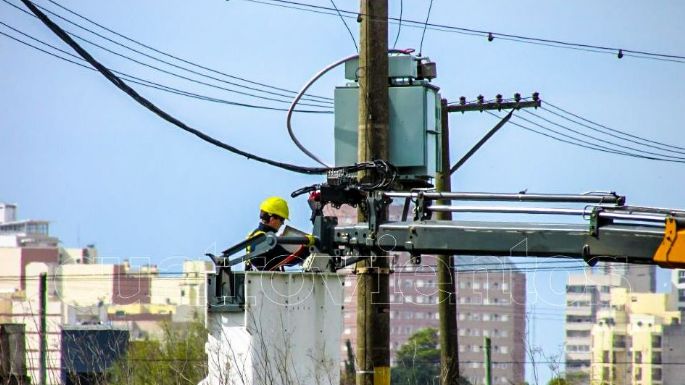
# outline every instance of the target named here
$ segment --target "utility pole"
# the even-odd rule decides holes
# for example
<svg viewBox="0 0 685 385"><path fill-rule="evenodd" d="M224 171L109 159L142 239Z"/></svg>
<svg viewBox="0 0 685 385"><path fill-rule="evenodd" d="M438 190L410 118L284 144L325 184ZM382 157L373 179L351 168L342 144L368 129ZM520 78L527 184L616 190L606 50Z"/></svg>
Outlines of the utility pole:
<svg viewBox="0 0 685 385"><path fill-rule="evenodd" d="M40 362L39 373L39 385L47 385L47 324L46 320L47 308L47 273L41 273L39 277L39 305L40 323L39 338L40 342L39 351L39 358Z"/></svg>
<svg viewBox="0 0 685 385"><path fill-rule="evenodd" d="M388 160L389 113L388 88L388 0L361 0L361 7L359 16L360 28L359 77L358 161ZM389 276L390 272L388 258L377 255L371 255L370 259L360 260L355 269L358 287L357 310L357 385L390 385L389 330ZM377 176L373 172L360 174L360 181L374 180ZM358 218L363 221L367 219L361 211Z"/></svg>
<svg viewBox="0 0 685 385"><path fill-rule="evenodd" d="M491 341L489 337L484 337L484 349L483 347L484 353L484 381L485 385L492 385L491 362Z"/></svg>
<svg viewBox="0 0 685 385"><path fill-rule="evenodd" d="M441 360L440 385L456 385L460 376L459 368L457 319L455 280L453 255L437 255L437 276L440 355ZM449 147L449 127L447 105L447 100L441 99L441 106L441 171L436 174L435 181L435 187L438 192L451 192L451 183ZM437 212L437 220L451 220L453 215L449 212ZM450 204L450 202L441 201L437 204Z"/></svg>

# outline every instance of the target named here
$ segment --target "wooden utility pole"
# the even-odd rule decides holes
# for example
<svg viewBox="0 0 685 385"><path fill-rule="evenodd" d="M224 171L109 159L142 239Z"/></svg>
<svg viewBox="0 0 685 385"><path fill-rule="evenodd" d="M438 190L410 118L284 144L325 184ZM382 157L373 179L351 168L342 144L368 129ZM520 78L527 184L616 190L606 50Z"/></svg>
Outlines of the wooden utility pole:
<svg viewBox="0 0 685 385"><path fill-rule="evenodd" d="M46 320L47 310L47 273L41 273L39 277L39 305L40 323L39 338L40 342L39 347L39 385L47 385L47 324Z"/></svg>
<svg viewBox="0 0 685 385"><path fill-rule="evenodd" d="M359 96L358 161L388 160L389 113L388 90L388 5L387 0L361 0L360 20ZM357 310L357 385L390 385L389 329L389 262L387 257L372 255L370 259L359 262L356 267L358 289ZM360 174L361 181L372 180L378 176L372 172ZM367 219L361 212L358 218L363 221Z"/></svg>
<svg viewBox="0 0 685 385"><path fill-rule="evenodd" d="M439 324L439 339L441 363L440 385L454 385L458 383L459 376L458 337L456 310L457 299L456 294L454 266L452 255L438 255L436 259L437 263L437 280ZM447 101L442 98L441 105L441 171L436 174L435 181L435 187L438 192L451 192L451 181L449 147L449 129ZM437 212L437 220L451 220L453 215L449 212ZM449 205L451 202L439 202L438 204Z"/></svg>

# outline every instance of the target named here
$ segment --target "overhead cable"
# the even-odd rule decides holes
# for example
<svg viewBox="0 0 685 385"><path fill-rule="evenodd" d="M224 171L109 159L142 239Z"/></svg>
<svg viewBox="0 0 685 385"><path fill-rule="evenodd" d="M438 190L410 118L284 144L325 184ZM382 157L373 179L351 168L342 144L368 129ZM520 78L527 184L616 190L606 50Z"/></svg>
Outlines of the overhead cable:
<svg viewBox="0 0 685 385"><path fill-rule="evenodd" d="M115 55L140 65L166 74L171 76L198 84L232 93L263 100L267 100L282 103L288 103L291 101L266 96L258 95L248 92L233 89L196 79L147 63L113 50L100 44L69 31L64 31L69 35L89 44ZM158 60L168 65L205 77L224 83L232 85L238 85L235 83L226 81L213 77L199 73L199 72L187 69L162 60ZM329 105L324 105L308 103L301 104L313 107L327 108ZM134 51L148 57L155 58L135 50ZM2 1L16 7L6 0ZM27 11L17 8L24 12ZM288 97L286 94L282 96ZM61 18L58 14L56 16ZM36 6L42 9L42 7ZM102 37L108 40L106 37Z"/></svg>
<svg viewBox="0 0 685 385"><path fill-rule="evenodd" d="M109 68L111 71L129 82L150 88L177 95L209 102L234 106L274 111L289 111L285 108L275 107L245 103L207 96L176 88L148 80L123 72ZM59 52L62 54L74 59L74 60L64 57L36 46L19 38L0 31L1 35L14 41L61 60L78 66L91 71L98 71L88 65L82 64L86 61L78 56L68 52L23 32L1 21L1 25L32 40ZM333 110L308 110L298 109L294 112L302 113L325 114L332 114Z"/></svg>
<svg viewBox="0 0 685 385"><path fill-rule="evenodd" d="M430 0L430 1L425 22L423 24L424 28L423 29L419 46L418 56L422 56L422 48L425 36L426 30L428 25L428 21L430 20L431 11L433 6L433 0ZM399 23L400 23L401 26L401 20Z"/></svg>
<svg viewBox="0 0 685 385"><path fill-rule="evenodd" d="M523 110L524 112L541 120L545 122L570 132L595 140L609 145L616 146L622 149L636 151L651 155L667 157L672 157L675 159L685 160L685 158L661 153L657 153L625 145L591 135L583 133L579 131L558 123L550 120L527 110ZM522 117L518 117L521 119L529 123L536 124L536 123Z"/></svg>
<svg viewBox="0 0 685 385"><path fill-rule="evenodd" d="M404 8L403 4L403 0L400 0L400 5L399 18L398 27L392 47L392 48L396 48L398 40L400 36L402 26L403 8Z"/></svg>
<svg viewBox="0 0 685 385"><path fill-rule="evenodd" d="M207 142L236 154L279 168L303 174L323 174L330 170L329 168L313 167L305 167L276 161L244 151L214 138L196 129L189 126L161 109L139 94L94 58L76 42L63 30L51 20L42 12L29 0L21 0L23 4L43 22L47 27L91 65L97 69L100 73L117 87L143 106L163 119Z"/></svg>
<svg viewBox="0 0 685 385"><path fill-rule="evenodd" d="M525 130L531 132L544 136L557 141L597 151L632 157L642 159L678 163L685 163L685 161L669 158L658 157L639 154L623 151L619 149L613 149L577 138L568 135L538 124L537 125L544 130L552 133L552 134L540 131L536 129L511 121L509 123ZM490 111L484 111L487 113L501 120L500 116Z"/></svg>
<svg viewBox="0 0 685 385"><path fill-rule="evenodd" d="M285 93L266 90L238 83L215 77L169 61L154 56L110 38L71 20L39 5L35 5L40 9L80 29L90 33L113 44L153 60L184 71L218 82L245 89L270 95L284 97L289 99L293 96ZM112 50L76 34L68 31L67 33L83 41L121 57L156 70L175 76L176 74L142 62L120 53ZM176 60L181 61L195 67L227 77L249 83L255 83L261 87L266 87L278 90L278 88L260 83L254 82L205 67L171 55L166 55ZM164 52L143 44L122 35L89 19L85 18L83 18L99 27L128 40L136 43L161 54L165 54ZM262 96L216 86L202 81L201 84L231 92L259 98L266 98ZM316 99L316 97L306 96L305 99L312 102L330 104L330 98L324 98ZM6 0L1 0L5 3L32 17L36 16ZM283 100L271 99L271 100L289 103L289 100ZM58 4L52 2L71 13L73 12ZM294 91L286 90L283 92L294 93ZM191 80L186 77L181 78L196 82L195 80Z"/></svg>
<svg viewBox="0 0 685 385"><path fill-rule="evenodd" d="M595 128L564 116L556 112L550 110L542 106L542 109L560 117L575 123L597 131L602 132L608 135L617 135L617 137L631 138L637 140L633 143L639 144L643 144L637 141L641 141L653 144L658 147L663 147L680 150L685 150L685 147L683 147L652 140L625 132L617 129L611 128L568 111L549 102L550 101L545 100L545 105L548 105L564 114L569 115L573 117L595 126ZM675 151L676 152L685 154L685 152ZM622 139L626 141L630 139Z"/></svg>
<svg viewBox="0 0 685 385"><path fill-rule="evenodd" d="M608 54L618 55L619 57L628 56L637 58L685 63L685 56L638 50L564 41L553 39L549 39L513 34L494 32L469 28L404 19L401 22L413 27L432 29L447 32L451 32L488 38L489 42L495 39L509 40L524 43L543 45L560 48L564 48L589 51ZM249 2L258 3L302 10L313 10L319 13L331 15L331 13L324 11L333 11L333 9L325 6L310 4L288 0L244 0ZM357 17L358 12L344 10L339 11L348 17ZM389 17L388 20L399 22L398 18Z"/></svg>
<svg viewBox="0 0 685 385"><path fill-rule="evenodd" d="M342 14L339 10L334 0L330 0L331 3L335 9L339 16L342 22L349 34L351 38L356 51L358 52L359 51L359 47L358 46L355 38L345 19Z"/></svg>
<svg viewBox="0 0 685 385"><path fill-rule="evenodd" d="M293 131L291 122L292 114L300 99L313 84L324 75L341 64L359 57L359 54L354 54L336 61L328 65L318 72L309 80L307 82L299 92L291 104L286 117L286 124L289 136L297 147L310 158L321 164L326 166L326 164L304 146L297 138ZM389 49L388 53L395 53L408 54L407 50Z"/></svg>
<svg viewBox="0 0 685 385"><path fill-rule="evenodd" d="M121 38L160 54L207 71L243 82L293 94L297 91L278 87L272 85L251 80L214 69L202 65L155 48L107 27L64 6L53 0L48 0L49 2L71 14ZM307 98L330 101L333 98L309 94L308 93Z"/></svg>

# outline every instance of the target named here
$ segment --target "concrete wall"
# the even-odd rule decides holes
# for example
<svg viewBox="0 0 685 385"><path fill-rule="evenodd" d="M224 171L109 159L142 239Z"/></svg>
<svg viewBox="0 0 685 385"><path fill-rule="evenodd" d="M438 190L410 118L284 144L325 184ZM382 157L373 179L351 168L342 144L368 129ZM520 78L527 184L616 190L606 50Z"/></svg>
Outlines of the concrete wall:
<svg viewBox="0 0 685 385"><path fill-rule="evenodd" d="M56 279L57 287L57 294L66 304L78 306L89 306L96 305L100 302L107 304L112 303L114 280L115 265L96 264L94 265L71 264L67 265L60 265L57 269L57 275Z"/></svg>

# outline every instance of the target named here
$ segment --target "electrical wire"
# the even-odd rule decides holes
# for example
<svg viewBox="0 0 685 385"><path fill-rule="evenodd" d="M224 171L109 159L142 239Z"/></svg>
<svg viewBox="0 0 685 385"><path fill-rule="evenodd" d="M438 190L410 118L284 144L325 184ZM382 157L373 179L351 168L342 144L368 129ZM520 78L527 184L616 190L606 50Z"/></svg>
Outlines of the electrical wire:
<svg viewBox="0 0 685 385"><path fill-rule="evenodd" d="M542 109L577 124L583 125L582 123L561 115L550 110L544 107L547 105L563 113L571 116L598 127L607 130L605 131L599 130L597 131L605 133L608 135L615 134L623 137L630 138L650 143L659 146L680 150L685 150L685 147L682 147L669 144L652 140L615 129L606 126L588 119L557 106L545 100L545 105L541 106ZM592 126L584 126L587 127L592 129ZM679 153L685 153L685 152L676 151ZM633 142L636 143L640 142Z"/></svg>
<svg viewBox="0 0 685 385"><path fill-rule="evenodd" d="M288 113L286 117L286 123L288 134L295 145L304 153L313 160L322 165L328 167L326 164L310 151L298 140L293 130L291 121L292 117L292 113L302 97L309 88L319 79L324 75L341 64L359 57L359 54L354 54L341 59L330 64L325 67L308 80L293 100L288 110ZM408 52L404 50L391 49L387 52L394 53L407 54Z"/></svg>
<svg viewBox="0 0 685 385"><path fill-rule="evenodd" d="M288 109L268 106L237 102L224 99L216 98L187 91L161 84L119 71L111 69L112 72L117 74L129 82L165 92L199 100L241 107L275 111L288 111ZM18 43L22 44L43 53L91 71L97 71L96 69L78 62L61 56L36 46L23 40L0 31L0 35L13 40ZM52 45L23 32L0 21L0 24L28 38L62 53L79 61L84 62L86 61L78 56L72 54ZM294 112L302 113L325 114L332 114L333 110L306 110L298 109Z"/></svg>
<svg viewBox="0 0 685 385"><path fill-rule="evenodd" d="M241 91L217 85L200 80L194 79L184 75L179 74L139 60L108 48L102 45L69 31L64 31L69 35L112 54L133 62L137 64L166 74L178 78L202 85L222 90L228 92L263 100L273 101L281 103L288 103L291 101L276 98L258 95L249 92ZM197 72L162 60L158 60L168 65L208 78L233 85L237 85L236 83L225 81L221 79L202 74ZM303 103L301 104L313 107L327 108L329 105L324 105L309 103ZM26 13L26 11L12 4L7 0L2 1ZM133 51L148 57L152 57L139 51ZM103 38L115 43L118 43L100 35ZM59 15L56 16L61 18Z"/></svg>
<svg viewBox="0 0 685 385"><path fill-rule="evenodd" d="M51 20L29 0L21 0L47 27L91 65L97 69L100 73L117 87L143 106L152 112L168 122L187 132L192 134L209 143L233 153L263 163L286 170L304 174L323 174L331 169L325 168L305 167L286 163L273 160L244 151L214 138L198 130L187 125L161 109L139 94L94 58L77 43L63 30Z"/></svg>
<svg viewBox="0 0 685 385"><path fill-rule="evenodd" d="M576 138L552 129L530 120L520 116L517 116L516 118L532 124L546 130L579 142L591 145L601 149L612 151L616 151L619 153L626 155L635 154L625 150L636 150L636 149L611 143L611 144L620 147L616 149L582 139ZM660 160L681 163L685 163L685 158L675 157L662 158L669 155L657 154L645 151L637 150L639 152L637 155L644 158L654 160ZM591 138L596 140L596 138L580 133L580 135ZM564 129L572 131L578 135L578 132L564 127ZM650 155L642 155L642 153L648 154ZM649 156L654 155L656 156Z"/></svg>
<svg viewBox="0 0 685 385"><path fill-rule="evenodd" d="M572 42L513 34L494 32L441 24L422 22L414 20L405 19L401 21L407 25L422 28L425 26L429 29L481 37L489 37L523 43L542 45L553 47L588 51L593 52L616 55L620 52L625 56L645 59L676 62L677 63L685 63L685 56L681 55L668 54L630 49L626 49L606 46ZM270 0L266 1L244 0L250 2L295 9L311 11L317 13L330 15L332 14L323 11L334 11L331 8L319 5L310 4L288 0ZM360 13L344 10L340 10L340 12L351 17L356 17ZM396 18L390 17L387 19L395 22L400 21Z"/></svg>
<svg viewBox="0 0 685 385"><path fill-rule="evenodd" d="M685 161L674 159L657 157L638 154L628 152L609 148L605 146L597 145L590 142L561 133L557 131L538 124L536 125L545 130L561 136L562 138L523 125L515 122L511 121L508 123L523 129L549 138L558 141L584 148L602 152L615 154L642 159L678 163L685 163ZM487 113L501 120L500 116L490 111L484 111ZM515 118L524 120L526 118L517 117ZM569 138L564 140L563 137Z"/></svg>
<svg viewBox="0 0 685 385"><path fill-rule="evenodd" d="M69 13L87 22L128 41L157 53L192 66L220 75L247 83L295 95L296 91L278 87L268 84L258 82L234 75L229 74L191 61L171 54L148 45L130 37L122 34L78 13L60 4L53 0L46 0ZM307 94L307 97L313 101L317 99L330 102L333 98ZM62 19L67 21L78 27L91 32L96 33L84 27L65 18L61 17Z"/></svg>
<svg viewBox="0 0 685 385"><path fill-rule="evenodd" d="M552 121L546 118L540 116L528 110L524 109L523 112L535 117L548 123L573 133L587 137L609 145L617 146L626 149L641 152L652 155L661 156L671 156L667 154L651 152L652 151L641 150L641 149L624 145L583 133L577 130L575 130L563 125ZM685 160L685 158L676 156L672 156L674 159ZM533 122L524 118L518 117L521 119L534 124Z"/></svg>
<svg viewBox="0 0 685 385"><path fill-rule="evenodd" d="M398 26L397 32L394 41L392 48L396 48L397 43L400 36L402 26L403 8L403 0L400 0L400 8Z"/></svg>
<svg viewBox="0 0 685 385"><path fill-rule="evenodd" d="M418 56L422 56L422 48L426 31L430 17L433 4L433 0L430 0L429 6L425 22L423 23L424 27L422 32L421 39L419 47L419 51ZM401 22L400 20L400 24L401 26Z"/></svg>
<svg viewBox="0 0 685 385"><path fill-rule="evenodd" d="M335 3L335 1L334 0L330 0L331 3L335 9L341 20L343 24L347 30L352 40L356 52L360 51L354 36L345 19Z"/></svg>

